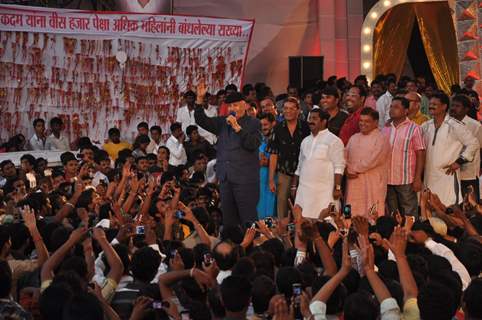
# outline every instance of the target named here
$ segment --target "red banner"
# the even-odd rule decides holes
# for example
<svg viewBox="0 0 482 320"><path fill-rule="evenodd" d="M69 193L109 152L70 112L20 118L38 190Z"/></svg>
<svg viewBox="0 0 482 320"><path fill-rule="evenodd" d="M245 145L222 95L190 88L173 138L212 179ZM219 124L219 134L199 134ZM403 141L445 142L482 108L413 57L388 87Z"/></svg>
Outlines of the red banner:
<svg viewBox="0 0 482 320"><path fill-rule="evenodd" d="M64 120L70 140L86 135L100 142L105 138L109 127L118 126L129 140L135 133L135 125L141 121L161 125L165 134L169 134L169 126L182 102L182 93L194 88L201 78L207 82L210 92L214 94L229 83L241 85L253 21L183 16L93 12L0 5L0 137L4 140L17 133L23 133L27 138L33 133L32 120L39 117L47 120L59 114Z"/></svg>

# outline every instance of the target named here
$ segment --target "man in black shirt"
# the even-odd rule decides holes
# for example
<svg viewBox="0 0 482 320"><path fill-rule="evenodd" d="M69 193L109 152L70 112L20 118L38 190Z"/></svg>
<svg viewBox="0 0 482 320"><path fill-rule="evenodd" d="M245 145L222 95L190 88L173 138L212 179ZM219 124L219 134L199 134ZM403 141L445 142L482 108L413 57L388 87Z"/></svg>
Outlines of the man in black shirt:
<svg viewBox="0 0 482 320"><path fill-rule="evenodd" d="M194 163L198 154L201 153L205 154L208 158L208 160L212 160L215 156L215 150L213 146L203 137L199 133L197 125L189 125L186 129L186 134L189 138L190 141L184 142L184 147L186 152L187 158L187 166L192 166Z"/></svg>
<svg viewBox="0 0 482 320"><path fill-rule="evenodd" d="M223 214L223 222L224 226L248 225L257 220L257 205L259 197L259 156L258 151L261 141L260 123L258 119L247 116L246 112L249 106L244 100L243 96L238 92L232 93L225 100L230 114L226 117L207 117L202 106L206 92L205 84L201 83L198 88L195 113L194 114L196 123L204 129L218 136L217 146L216 174L220 184L221 207Z"/></svg>
<svg viewBox="0 0 482 320"><path fill-rule="evenodd" d="M275 126L266 150L270 153L269 168L269 182L271 192L276 192L277 196L277 209L279 218L283 218L287 216L288 212L288 199L290 195L290 189L292 186L294 174L297 168L301 142L304 138L310 134L310 130L306 122L300 119L300 105L296 98L288 97L284 103L283 110L284 120ZM277 175L278 182L275 181Z"/></svg>
<svg viewBox="0 0 482 320"><path fill-rule="evenodd" d="M339 95L338 90L334 87L328 86L323 90L320 103L323 110L327 112L330 116L328 123L328 127L329 131L338 136L341 129L344 123L348 116L346 112L340 110L339 105Z"/></svg>

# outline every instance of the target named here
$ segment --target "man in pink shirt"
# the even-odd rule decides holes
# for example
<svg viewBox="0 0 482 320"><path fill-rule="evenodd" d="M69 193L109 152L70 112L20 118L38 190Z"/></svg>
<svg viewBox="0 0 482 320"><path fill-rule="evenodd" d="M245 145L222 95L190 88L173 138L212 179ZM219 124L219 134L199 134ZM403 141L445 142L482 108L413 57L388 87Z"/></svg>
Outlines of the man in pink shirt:
<svg viewBox="0 0 482 320"><path fill-rule="evenodd" d="M400 97L394 97L390 106L389 113L391 120L390 125L383 128L382 132L386 135L390 142L391 148L391 159L389 168L387 198L387 205L390 213L398 211L402 214L416 216L418 212L417 192L421 191L422 187L422 174L425 161L425 144L422 135L421 128L407 117L410 103L406 98Z"/></svg>

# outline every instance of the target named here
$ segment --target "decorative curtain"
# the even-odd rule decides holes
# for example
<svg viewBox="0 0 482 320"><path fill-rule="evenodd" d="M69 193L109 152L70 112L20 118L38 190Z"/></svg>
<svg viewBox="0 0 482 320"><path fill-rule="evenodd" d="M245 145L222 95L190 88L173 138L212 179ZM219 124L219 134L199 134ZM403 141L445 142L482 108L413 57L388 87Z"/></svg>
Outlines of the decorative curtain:
<svg viewBox="0 0 482 320"><path fill-rule="evenodd" d="M439 88L449 94L451 84L459 83L457 45L456 37L449 6L447 2L430 2L428 3L409 3L398 5L388 11L380 18L374 31L373 77L380 74L394 73L398 78L403 71L407 50L411 36L415 17L417 20L425 51L434 77Z"/></svg>
<svg viewBox="0 0 482 320"><path fill-rule="evenodd" d="M449 7L447 2L439 2L437 3L419 3L414 5L414 9L416 16L425 51L434 77L439 88L448 94L450 90L451 85L459 83L458 60L457 44L456 35Z"/></svg>
<svg viewBox="0 0 482 320"><path fill-rule="evenodd" d="M415 18L413 8L411 4L402 4L394 7L388 11L380 18L374 31L373 77L379 74L383 74L394 73L398 78L402 73L407 56L406 54L411 36Z"/></svg>

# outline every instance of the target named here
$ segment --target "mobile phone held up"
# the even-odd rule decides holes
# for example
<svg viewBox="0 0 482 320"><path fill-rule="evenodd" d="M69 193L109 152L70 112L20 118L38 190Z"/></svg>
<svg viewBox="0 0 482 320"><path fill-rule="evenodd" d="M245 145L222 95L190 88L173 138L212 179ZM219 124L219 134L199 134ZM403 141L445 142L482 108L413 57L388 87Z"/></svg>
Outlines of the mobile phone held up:
<svg viewBox="0 0 482 320"><path fill-rule="evenodd" d="M351 209L351 204L346 204L343 208L343 214L345 219L351 219L352 214Z"/></svg>
<svg viewBox="0 0 482 320"><path fill-rule="evenodd" d="M144 226L136 226L136 234L139 235L143 235L145 234L145 230Z"/></svg>
<svg viewBox="0 0 482 320"><path fill-rule="evenodd" d="M175 217L178 219L183 219L185 217L185 213L179 210L178 209L175 213Z"/></svg>

